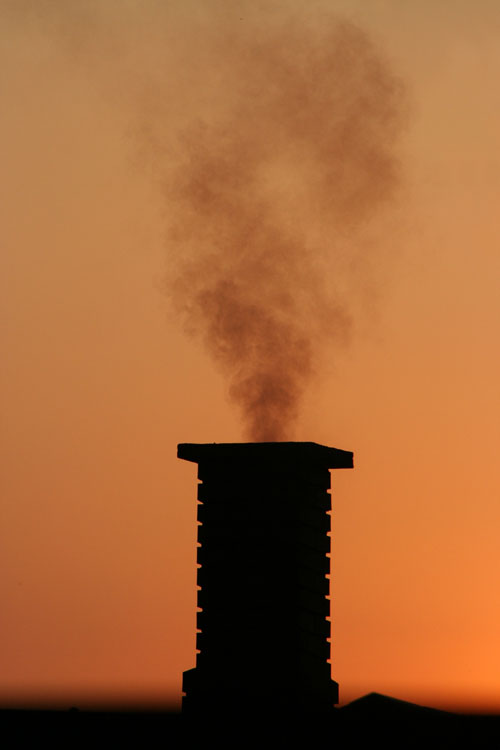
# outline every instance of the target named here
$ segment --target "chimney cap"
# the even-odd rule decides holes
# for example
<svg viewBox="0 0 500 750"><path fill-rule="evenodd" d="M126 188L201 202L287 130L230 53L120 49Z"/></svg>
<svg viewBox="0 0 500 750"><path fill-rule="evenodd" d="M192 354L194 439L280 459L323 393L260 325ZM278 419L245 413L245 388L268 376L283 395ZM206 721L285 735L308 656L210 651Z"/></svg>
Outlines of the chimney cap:
<svg viewBox="0 0 500 750"><path fill-rule="evenodd" d="M303 462L320 464L329 469L353 468L353 453L351 452L325 446L312 442L260 442L258 443L217 443L199 444L183 443L179 444L177 454L179 458L196 463L215 460L240 462L253 461L269 461L282 463Z"/></svg>

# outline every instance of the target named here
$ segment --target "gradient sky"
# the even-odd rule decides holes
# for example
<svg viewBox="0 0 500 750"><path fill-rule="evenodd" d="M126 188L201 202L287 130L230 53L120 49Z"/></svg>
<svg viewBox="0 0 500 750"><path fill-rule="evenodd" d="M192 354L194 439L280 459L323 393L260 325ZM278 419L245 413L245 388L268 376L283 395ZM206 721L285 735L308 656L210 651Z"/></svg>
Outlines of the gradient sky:
<svg viewBox="0 0 500 750"><path fill-rule="evenodd" d="M326 8L362 27L404 83L410 104L398 151L403 182L395 200L358 236L367 262L353 266L353 332L347 344L332 344L323 354L320 378L307 393L293 439L310 440L354 452L355 470L333 473L333 673L340 685L342 703L374 690L436 706L500 709L500 469L497 458L500 441L500 249L497 236L500 181L500 5L494 0L332 0L328 2L185 2L0 0L2 117L0 123L1 173L1 398L0 701L83 703L88 700L180 701L182 671L194 665L195 641L196 469L175 457L178 442L229 442L244 438L238 412L228 400L226 381L198 341L187 335L164 290L174 251L168 230L171 208L163 183L175 153L175 135L189 121L224 106L224 90L205 91L200 71L216 70L222 51L212 44L221 25L236 36L286 24L291 13L303 21L327 23Z"/></svg>

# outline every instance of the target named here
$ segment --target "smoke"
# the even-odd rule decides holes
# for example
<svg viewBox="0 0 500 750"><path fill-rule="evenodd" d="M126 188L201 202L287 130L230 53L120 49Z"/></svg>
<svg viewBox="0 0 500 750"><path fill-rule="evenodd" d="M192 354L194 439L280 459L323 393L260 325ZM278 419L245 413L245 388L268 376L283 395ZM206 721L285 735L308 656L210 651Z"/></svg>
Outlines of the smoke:
<svg viewBox="0 0 500 750"><path fill-rule="evenodd" d="M351 328L350 301L342 291L342 276L357 253L356 242L360 230L378 208L394 196L400 180L396 145L404 119L405 99L403 88L365 33L350 23L332 19L322 30L294 22L256 34L221 35L214 43L214 66L206 76L207 87L216 79L219 92L224 91L224 102L214 104L214 111L199 117L184 129L178 140L179 161L166 186L170 216L169 244L175 260L170 268L169 292L189 331L200 339L228 379L230 399L240 408L248 439L268 441L290 439L303 396L319 371L325 349L348 340Z"/></svg>
<svg viewBox="0 0 500 750"><path fill-rule="evenodd" d="M326 352L336 351L350 339L356 318L355 297L377 259L377 249L362 242L364 229L383 205L390 206L400 184L398 140L406 119L407 102L403 86L369 36L355 25L325 12L322 3L276 3L217 0L176 2L99 0L2 0L6 17L41 26L52 36L57 37L66 58L105 88L108 100L125 111L139 162L149 161L165 201L168 270L165 288L186 330L202 343L227 379L229 396L242 413L246 436L252 440L282 440L291 438L304 396L322 369Z"/></svg>

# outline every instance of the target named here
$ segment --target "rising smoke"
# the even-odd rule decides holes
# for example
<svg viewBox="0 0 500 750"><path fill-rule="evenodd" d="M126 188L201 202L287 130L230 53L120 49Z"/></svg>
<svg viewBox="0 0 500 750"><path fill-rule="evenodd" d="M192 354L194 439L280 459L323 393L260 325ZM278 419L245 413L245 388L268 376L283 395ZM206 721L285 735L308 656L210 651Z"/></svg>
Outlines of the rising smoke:
<svg viewBox="0 0 500 750"><path fill-rule="evenodd" d="M60 40L68 58L82 65L126 107L138 154L148 152L165 199L168 228L166 289L187 331L201 341L228 380L230 398L240 408L247 438L258 441L291 439L304 394L322 367L325 353L349 339L355 316L351 290L373 260L363 255L362 230L381 206L393 200L401 179L397 143L407 115L404 88L367 34L351 23L326 14L320 1L306 5L292 0L272 11L268 2L216 0L173 2L123 0L2 0L9 16L35 20ZM354 278L350 292L346 277Z"/></svg>
<svg viewBox="0 0 500 750"><path fill-rule="evenodd" d="M349 249L355 255L357 232L377 208L392 197L399 184L399 166L395 148L404 118L404 96L401 85L363 31L353 25L336 19L321 30L292 23L261 35L221 36L215 58L217 84L224 91L225 106L187 126L179 139L180 162L166 185L171 218L170 244L176 259L169 278L170 293L189 330L199 337L228 379L230 398L240 407L248 439L259 441L290 439L304 392L314 379L325 348L348 338L351 326L349 301L339 291L336 274L342 275Z"/></svg>

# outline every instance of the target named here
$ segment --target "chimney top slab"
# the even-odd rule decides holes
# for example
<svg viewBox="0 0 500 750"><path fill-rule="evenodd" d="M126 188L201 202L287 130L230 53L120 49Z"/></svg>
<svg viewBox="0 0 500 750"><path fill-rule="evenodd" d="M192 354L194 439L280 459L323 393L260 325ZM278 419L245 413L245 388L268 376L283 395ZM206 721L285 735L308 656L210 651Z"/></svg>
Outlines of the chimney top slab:
<svg viewBox="0 0 500 750"><path fill-rule="evenodd" d="M353 453L351 452L325 446L312 442L262 442L258 443L217 443L199 444L183 443L178 445L178 458L197 463L209 461L228 461L240 463L244 463L248 461L286 463L304 462L311 463L330 469L353 468Z"/></svg>

